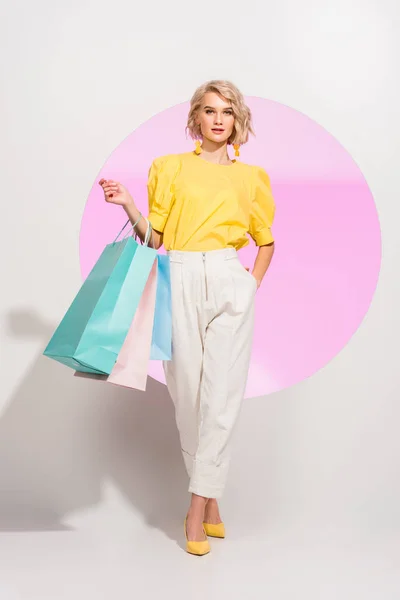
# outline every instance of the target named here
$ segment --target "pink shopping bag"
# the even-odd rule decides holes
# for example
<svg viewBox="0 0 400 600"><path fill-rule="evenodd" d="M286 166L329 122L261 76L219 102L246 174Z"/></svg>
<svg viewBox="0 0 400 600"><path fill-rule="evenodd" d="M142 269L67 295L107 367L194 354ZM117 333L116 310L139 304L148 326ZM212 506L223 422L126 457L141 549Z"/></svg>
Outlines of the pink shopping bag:
<svg viewBox="0 0 400 600"><path fill-rule="evenodd" d="M156 300L158 260L155 260L137 309L127 335L112 370L109 375L75 372L75 376L104 381L118 385L145 391L147 382L147 374L150 357Z"/></svg>
<svg viewBox="0 0 400 600"><path fill-rule="evenodd" d="M150 357L156 300L157 284L157 260L155 260L133 320L129 330L112 371L108 377L108 382L119 385L145 391L147 382L147 374Z"/></svg>

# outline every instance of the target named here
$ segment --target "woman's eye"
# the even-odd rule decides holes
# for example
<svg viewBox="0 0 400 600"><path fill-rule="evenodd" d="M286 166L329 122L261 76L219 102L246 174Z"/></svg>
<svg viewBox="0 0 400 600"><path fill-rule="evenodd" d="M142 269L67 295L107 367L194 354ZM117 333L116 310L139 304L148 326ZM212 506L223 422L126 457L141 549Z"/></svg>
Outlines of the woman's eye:
<svg viewBox="0 0 400 600"><path fill-rule="evenodd" d="M232 116L233 113L230 111L224 111L226 115L231 116ZM206 114L209 114L215 111L212 110L210 109L207 109L206 112Z"/></svg>

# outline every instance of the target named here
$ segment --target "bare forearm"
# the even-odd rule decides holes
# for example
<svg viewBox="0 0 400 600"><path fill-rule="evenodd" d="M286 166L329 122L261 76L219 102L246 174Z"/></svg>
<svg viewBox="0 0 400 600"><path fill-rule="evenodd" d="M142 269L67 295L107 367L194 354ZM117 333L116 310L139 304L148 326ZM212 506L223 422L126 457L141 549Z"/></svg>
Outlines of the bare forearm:
<svg viewBox="0 0 400 600"><path fill-rule="evenodd" d="M274 243L264 246L260 246L258 252L254 265L252 273L258 282L258 286L260 285L268 269L272 259L274 253L275 245Z"/></svg>

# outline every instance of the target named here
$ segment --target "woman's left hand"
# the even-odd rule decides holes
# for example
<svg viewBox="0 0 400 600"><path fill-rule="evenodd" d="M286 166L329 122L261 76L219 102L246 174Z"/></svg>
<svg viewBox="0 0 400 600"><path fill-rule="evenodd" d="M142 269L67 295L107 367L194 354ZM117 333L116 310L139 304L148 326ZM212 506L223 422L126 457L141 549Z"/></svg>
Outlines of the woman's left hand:
<svg viewBox="0 0 400 600"><path fill-rule="evenodd" d="M257 290L260 286L261 284L261 281L255 278L257 283ZM251 273L250 273L250 269L249 267L245 267L247 271L254 277L255 276Z"/></svg>

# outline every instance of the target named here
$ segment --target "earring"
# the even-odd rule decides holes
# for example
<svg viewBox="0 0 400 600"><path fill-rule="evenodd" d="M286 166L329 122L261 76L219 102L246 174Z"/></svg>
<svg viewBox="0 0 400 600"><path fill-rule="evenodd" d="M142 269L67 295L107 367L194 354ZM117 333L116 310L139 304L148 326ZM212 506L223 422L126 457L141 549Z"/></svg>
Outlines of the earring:
<svg viewBox="0 0 400 600"><path fill-rule="evenodd" d="M198 156L202 151L201 144L200 140L196 140L195 144L196 144L195 152Z"/></svg>
<svg viewBox="0 0 400 600"><path fill-rule="evenodd" d="M240 156L239 147L240 149L240 144L233 144L233 146L235 150L235 156L239 157Z"/></svg>

